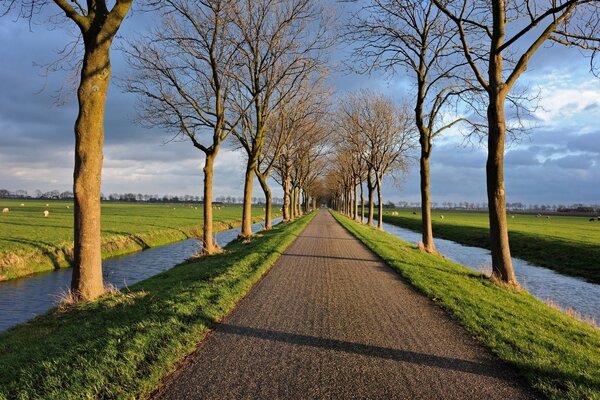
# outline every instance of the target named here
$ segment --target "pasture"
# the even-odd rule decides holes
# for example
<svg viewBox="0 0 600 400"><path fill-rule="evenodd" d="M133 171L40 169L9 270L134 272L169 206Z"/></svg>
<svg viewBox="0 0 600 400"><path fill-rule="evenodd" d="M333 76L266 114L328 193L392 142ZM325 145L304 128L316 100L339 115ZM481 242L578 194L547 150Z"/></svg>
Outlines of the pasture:
<svg viewBox="0 0 600 400"><path fill-rule="evenodd" d="M512 255L538 265L571 275L583 277L592 282L600 284L600 221L589 222L587 217L544 215L540 217L534 214L508 214L509 237ZM432 221L434 236L458 242L465 245L489 248L488 215L484 212L433 210ZM416 231L421 231L421 216L419 210L396 209L384 211L384 221ZM390 215L395 211L397 216Z"/></svg>
<svg viewBox="0 0 600 400"><path fill-rule="evenodd" d="M0 280L26 275L33 272L68 266L73 244L73 203L68 201L8 200L0 200L0 209L9 208L9 212L0 214ZM113 256L177 241L199 235L201 231L202 213L202 205L175 204L108 203L102 203L102 240L104 257ZM215 230L223 230L239 225L242 213L241 206L226 206L215 207L214 216ZM256 220L261 220L263 216L262 207L256 207L252 210ZM43 217L44 210L49 210L49 216Z"/></svg>

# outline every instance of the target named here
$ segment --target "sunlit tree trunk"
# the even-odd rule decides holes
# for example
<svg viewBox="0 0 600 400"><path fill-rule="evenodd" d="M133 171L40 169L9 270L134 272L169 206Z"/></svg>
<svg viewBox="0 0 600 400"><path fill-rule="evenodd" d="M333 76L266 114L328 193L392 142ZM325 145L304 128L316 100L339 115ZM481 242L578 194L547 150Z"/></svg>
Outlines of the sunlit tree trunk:
<svg viewBox="0 0 600 400"><path fill-rule="evenodd" d="M243 213L242 214L242 229L240 235L243 238L252 236L252 200L253 184L254 176L255 162L249 157L246 168L244 188Z"/></svg>
<svg viewBox="0 0 600 400"><path fill-rule="evenodd" d="M383 207L382 194L381 181L381 177L377 176L377 180L376 185L377 185L378 207L378 224L377 226L379 230L383 230Z"/></svg>
<svg viewBox="0 0 600 400"><path fill-rule="evenodd" d="M267 183L267 179L265 175L257 173L256 174L264 194L266 203L265 208L265 230L268 230L272 229L272 195L271 190Z"/></svg>
<svg viewBox="0 0 600 400"><path fill-rule="evenodd" d="M427 132L422 132L420 135L421 153L420 160L420 177L421 203L422 225L422 246L424 251L431 253L435 253L435 248L432 229L430 190L430 167L431 143L430 143Z"/></svg>
<svg viewBox="0 0 600 400"><path fill-rule="evenodd" d="M212 153L206 154L205 164L203 169L204 173L204 200L203 215L204 219L203 224L203 253L208 254L213 254L216 250L216 246L214 241L213 224L213 211L212 207L214 166L214 161L218 150Z"/></svg>
<svg viewBox="0 0 600 400"><path fill-rule="evenodd" d="M109 55L111 40L99 43L95 34L84 34L85 50L81 74L81 81L77 92L79 111L74 130L75 134L74 199L74 263L71 288L76 297L86 300L94 299L103 293L101 238L101 214L100 195L103 158L104 118L105 106L111 71Z"/></svg>

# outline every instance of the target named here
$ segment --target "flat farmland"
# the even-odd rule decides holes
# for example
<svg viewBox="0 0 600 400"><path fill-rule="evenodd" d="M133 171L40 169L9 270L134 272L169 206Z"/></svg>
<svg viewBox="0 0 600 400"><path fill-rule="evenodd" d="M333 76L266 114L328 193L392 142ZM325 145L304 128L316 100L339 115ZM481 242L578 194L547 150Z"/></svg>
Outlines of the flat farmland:
<svg viewBox="0 0 600 400"><path fill-rule="evenodd" d="M512 255L537 265L552 269L565 274L582 277L591 282L600 283L600 221L589 222L589 217L544 215L540 217L534 214L508 214L509 236ZM481 212L434 210L432 214L434 236L471 246L489 248L489 227L487 213ZM420 210L385 210L383 219L389 223L420 232L421 228L421 219ZM398 216L391 216L393 211L398 212Z"/></svg>
<svg viewBox="0 0 600 400"><path fill-rule="evenodd" d="M0 200L0 209L9 208L10 212L0 214L0 280L10 279L36 272L67 266L72 257L73 237L73 203L64 201ZM170 243L200 235L202 220L202 205L178 204L108 203L102 203L102 241L103 257L113 256ZM232 228L240 224L242 212L241 206L215 206L214 219L216 231ZM256 220L262 220L263 214L262 207L256 207L252 210ZM43 217L44 210L49 210L49 216Z"/></svg>

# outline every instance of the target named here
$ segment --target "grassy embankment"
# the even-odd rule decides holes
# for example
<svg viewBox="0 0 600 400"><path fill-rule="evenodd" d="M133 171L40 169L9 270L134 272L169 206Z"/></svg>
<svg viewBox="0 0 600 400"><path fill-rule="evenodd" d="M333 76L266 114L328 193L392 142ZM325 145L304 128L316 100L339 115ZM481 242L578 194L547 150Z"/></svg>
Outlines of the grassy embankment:
<svg viewBox="0 0 600 400"><path fill-rule="evenodd" d="M72 258L73 240L73 202L55 201L0 200L0 210L7 206L11 212L0 214L0 281L27 275L36 272L45 271L69 266L69 262ZM115 256L182 240L201 235L202 207L179 204L153 204L103 203L102 208L102 235L103 257ZM241 206L226 206L214 211L215 231L229 229L240 225L242 212ZM253 211L255 221L262 220L264 212L261 207L256 207ZM50 214L46 219L42 214L44 210L49 210Z"/></svg>
<svg viewBox="0 0 600 400"><path fill-rule="evenodd" d="M130 287L128 292L106 295L96 302L72 306L64 310L54 309L42 316L0 334L0 399L20 399L43 398L51 399L116 398L144 398L159 386L161 378L174 370L177 362L193 351L213 323L222 319L264 274L313 217L314 213L294 222L278 225L272 231L259 233L249 244L234 242L227 246L224 254L204 257L196 262L181 265Z"/></svg>
<svg viewBox="0 0 600 400"><path fill-rule="evenodd" d="M565 274L582 277L593 283L600 283L600 221L589 222L587 217L553 216L549 218L532 215L517 214L508 218L511 252L513 256ZM432 224L435 236L471 246L490 248L489 241L488 215L482 212L448 211L434 211ZM419 212L415 215L406 210L393 210L399 212L400 216L391 216L391 210L385 210L383 221L415 231L421 232L421 217ZM439 219L442 214L444 219Z"/></svg>
<svg viewBox="0 0 600 400"><path fill-rule="evenodd" d="M545 304L523 290L506 288L467 268L440 257L421 252L414 246L391 235L360 224L338 214L334 213L336 219L411 284L446 310L450 316L463 326L477 339L486 345L500 358L517 367L533 387L552 399L600 399L600 330L580 321Z"/></svg>

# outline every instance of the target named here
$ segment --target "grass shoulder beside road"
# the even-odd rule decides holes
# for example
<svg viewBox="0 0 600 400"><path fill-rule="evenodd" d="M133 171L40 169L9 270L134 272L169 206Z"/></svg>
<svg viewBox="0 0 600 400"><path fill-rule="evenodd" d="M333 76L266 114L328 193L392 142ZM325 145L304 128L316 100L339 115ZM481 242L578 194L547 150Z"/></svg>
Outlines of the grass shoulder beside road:
<svg viewBox="0 0 600 400"><path fill-rule="evenodd" d="M8 207L10 212L0 214L0 281L28 275L32 273L50 270L69 266L73 251L73 202L60 201L20 200L0 200L0 208ZM202 214L202 206L186 204L147 204L125 203L102 203L102 246L103 258L124 254L179 241L192 237L197 237L201 234ZM225 230L241 225L242 207L227 205L214 210L214 221L215 231ZM261 207L254 207L255 222L262 220L264 212ZM43 216L44 209L50 212L48 217Z"/></svg>
<svg viewBox="0 0 600 400"><path fill-rule="evenodd" d="M450 316L463 326L477 339L486 345L501 359L517 367L533 387L552 399L600 399L600 330L580 321L541 302L525 291L506 288L492 282L488 278L465 267L440 257L421 252L416 247L391 235L357 223L334 212L334 217L348 230L378 255L412 285L446 310Z"/></svg>
<svg viewBox="0 0 600 400"><path fill-rule="evenodd" d="M272 231L258 233L249 244L234 242L227 246L224 254L204 257L193 263L183 264L130 287L128 292L105 295L98 301L68 307L64 310L54 309L42 316L0 334L0 399L20 399L43 398L51 399L116 398L145 398L160 385L161 379L176 368L176 363L192 352L208 332L212 324L224 318L268 270L314 216L315 212L294 222L278 224Z"/></svg>
<svg viewBox="0 0 600 400"><path fill-rule="evenodd" d="M600 283L600 221L589 222L587 217L558 216L540 217L534 215L516 214L508 218L509 237L512 255L540 266L552 269L564 274L581 277L593 283ZM432 224L434 236L454 241L465 245L490 248L487 213L452 211L434 211ZM399 226L416 231L421 232L421 217L405 210L397 210L400 215L392 216L390 211L384 212L384 221ZM444 219L439 218L443 215Z"/></svg>

